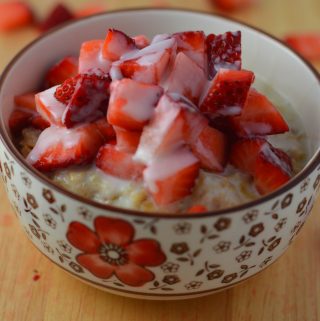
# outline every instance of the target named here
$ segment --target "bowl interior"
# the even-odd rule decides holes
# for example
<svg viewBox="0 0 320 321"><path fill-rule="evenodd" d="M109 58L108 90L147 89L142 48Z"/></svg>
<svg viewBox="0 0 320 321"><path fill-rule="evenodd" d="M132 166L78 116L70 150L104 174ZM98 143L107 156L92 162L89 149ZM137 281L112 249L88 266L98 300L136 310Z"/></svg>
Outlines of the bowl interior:
<svg viewBox="0 0 320 321"><path fill-rule="evenodd" d="M5 75L0 93L0 117L1 125L8 134L8 119L13 106L13 96L37 88L41 82L47 68L63 56L72 54L77 55L82 42L91 39L103 39L108 28L112 27L122 30L130 35L145 34L150 37L158 33L169 33L186 30L203 30L207 33L222 33L228 31L242 30L243 43L243 67L254 71L258 78L269 85L286 98L300 116L308 138L308 144L309 154L314 156L319 147L320 135L318 128L320 121L320 99L319 80L313 71L294 53L282 44L257 30L222 17L199 13L175 10L163 10L147 9L108 13L81 20L51 33L40 39L17 57Z"/></svg>

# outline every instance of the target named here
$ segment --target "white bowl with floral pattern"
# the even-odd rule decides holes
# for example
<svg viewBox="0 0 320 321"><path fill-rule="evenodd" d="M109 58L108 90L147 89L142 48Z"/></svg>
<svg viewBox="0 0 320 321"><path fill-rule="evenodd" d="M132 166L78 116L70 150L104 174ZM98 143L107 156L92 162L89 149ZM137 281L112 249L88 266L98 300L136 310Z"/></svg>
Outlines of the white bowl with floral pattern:
<svg viewBox="0 0 320 321"><path fill-rule="evenodd" d="M144 9L105 13L71 23L46 34L36 40L15 57L3 73L0 82L0 171L11 203L28 237L39 250L53 262L72 275L90 284L112 293L139 298L158 299L170 299L189 298L205 295L233 286L263 270L274 261L285 251L302 227L312 208L320 182L320 132L318 128L320 121L320 90L319 77L315 70L299 56L276 39L256 29L220 16L188 11ZM231 30L241 30L243 35L243 55L244 67L253 71L288 99L291 104L303 110L301 116L308 138L310 157L305 168L287 184L275 192L250 203L224 210L200 214L173 215L163 214L150 214L103 205L76 195L55 185L46 177L29 166L14 146L8 128L8 119L13 107L13 96L38 87L47 68L63 56L77 53L83 40L103 38L108 27L118 28L131 35L144 34L151 36L158 33L169 33L186 30L203 30L207 32L221 33Z"/></svg>

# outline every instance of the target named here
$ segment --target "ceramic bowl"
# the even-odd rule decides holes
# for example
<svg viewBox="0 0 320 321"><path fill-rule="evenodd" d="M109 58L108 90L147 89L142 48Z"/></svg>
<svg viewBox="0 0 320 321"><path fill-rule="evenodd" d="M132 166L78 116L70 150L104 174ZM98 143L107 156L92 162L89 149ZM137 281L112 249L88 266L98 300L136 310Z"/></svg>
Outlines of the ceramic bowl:
<svg viewBox="0 0 320 321"><path fill-rule="evenodd" d="M23 227L32 243L53 262L74 276L101 289L117 294L139 298L160 299L190 298L208 294L233 286L265 269L285 251L302 227L312 208L320 182L320 155L319 151L320 135L320 91L319 76L305 61L279 41L264 33L246 25L218 16L202 13L173 10L160 10L148 9L105 13L74 22L42 36L22 51L9 65L2 75L0 85L0 131L1 135L0 154L1 173L9 199ZM47 68L63 56L78 53L81 43L87 39L103 38L108 27L114 27L133 35L142 33L151 36L157 33L169 33L186 30L203 30L207 33L221 33L231 30L241 30L243 35L243 54L244 68L252 70L285 97L300 114L308 139L310 158L304 169L282 188L267 196L247 204L216 212L182 215L148 214L102 205L75 195L56 186L43 175L29 167L13 145L8 129L8 117L13 108L13 96L37 88Z"/></svg>

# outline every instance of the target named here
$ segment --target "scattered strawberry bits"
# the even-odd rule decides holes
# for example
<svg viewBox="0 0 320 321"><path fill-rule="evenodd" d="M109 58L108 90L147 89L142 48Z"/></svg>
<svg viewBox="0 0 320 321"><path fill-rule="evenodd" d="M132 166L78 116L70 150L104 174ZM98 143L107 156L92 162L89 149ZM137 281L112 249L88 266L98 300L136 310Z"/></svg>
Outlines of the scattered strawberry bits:
<svg viewBox="0 0 320 321"><path fill-rule="evenodd" d="M290 157L282 150L271 145L267 136L289 132L288 124L270 100L252 87L255 77L252 71L241 69L241 31L230 32L220 35L211 34L207 36L200 30L158 35L151 40L142 35L131 38L123 32L115 29L108 29L105 40L91 40L82 44L78 61L75 57L66 57L50 68L45 78L45 83L49 88L37 94L29 93L15 97L16 108L11 116L10 127L13 134L18 137L25 128L34 127L43 130L26 160L39 171L49 172L73 169L84 165L89 166L102 177L118 179L143 186L145 193L134 198L141 200L149 199L161 209L180 203L185 203L184 211L194 212L204 212L211 209L201 199L190 204L186 201L199 191L198 184L204 184L206 176L215 175L221 182L222 191L229 188L226 172L232 171L245 176L250 186L262 195L272 192L287 182L293 174ZM233 189L233 196L241 192Z"/></svg>

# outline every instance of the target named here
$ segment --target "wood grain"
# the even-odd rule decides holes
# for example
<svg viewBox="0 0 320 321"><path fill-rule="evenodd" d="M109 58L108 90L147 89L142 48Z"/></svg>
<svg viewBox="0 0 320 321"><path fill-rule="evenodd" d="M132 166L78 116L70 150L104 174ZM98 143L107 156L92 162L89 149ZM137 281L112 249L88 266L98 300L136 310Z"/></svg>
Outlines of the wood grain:
<svg viewBox="0 0 320 321"><path fill-rule="evenodd" d="M0 183L0 321L173 321L297 321L320 321L320 200L319 198L311 216L298 238L280 259L263 273L236 287L218 294L194 300L171 302L157 302L128 299L102 292L80 282L71 277L50 262L39 253L26 238L8 203L3 186ZM281 36L290 31L320 30L320 0L293 1L289 0L261 0L256 6L233 14L236 18L259 27L277 36ZM130 7L137 7L154 5L212 11L217 11L205 0L131 0L108 0L105 5L109 10ZM0 71L4 68L14 54L37 35L33 28L0 36ZM54 3L48 0L30 0L39 16L43 16ZM86 1L68 0L67 4L74 9L82 5ZM41 276L38 280L34 280L35 275ZM320 68L319 62L316 66Z"/></svg>

